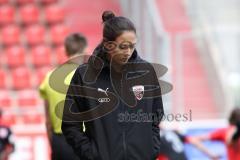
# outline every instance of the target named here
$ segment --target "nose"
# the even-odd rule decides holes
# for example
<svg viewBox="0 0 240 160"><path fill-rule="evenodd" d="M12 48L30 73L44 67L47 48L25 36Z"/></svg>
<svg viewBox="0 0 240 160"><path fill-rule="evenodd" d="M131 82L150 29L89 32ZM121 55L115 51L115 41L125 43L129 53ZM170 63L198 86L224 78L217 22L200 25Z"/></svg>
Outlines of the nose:
<svg viewBox="0 0 240 160"><path fill-rule="evenodd" d="M131 56L132 55L132 51L129 47L124 53L124 57L127 58Z"/></svg>

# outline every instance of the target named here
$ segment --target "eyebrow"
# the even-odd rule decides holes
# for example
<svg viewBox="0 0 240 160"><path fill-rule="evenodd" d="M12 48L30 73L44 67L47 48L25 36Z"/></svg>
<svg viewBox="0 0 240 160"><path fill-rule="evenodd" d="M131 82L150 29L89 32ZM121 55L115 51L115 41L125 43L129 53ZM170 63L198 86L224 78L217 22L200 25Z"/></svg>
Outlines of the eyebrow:
<svg viewBox="0 0 240 160"><path fill-rule="evenodd" d="M119 43L119 44L126 43L130 43L135 45L136 44L138 43L136 42L124 41Z"/></svg>

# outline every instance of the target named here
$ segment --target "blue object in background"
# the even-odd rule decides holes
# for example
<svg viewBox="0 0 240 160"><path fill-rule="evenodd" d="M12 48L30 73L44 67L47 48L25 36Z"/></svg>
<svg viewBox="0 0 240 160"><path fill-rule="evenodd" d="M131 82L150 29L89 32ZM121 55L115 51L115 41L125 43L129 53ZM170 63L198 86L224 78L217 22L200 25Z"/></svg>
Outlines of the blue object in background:
<svg viewBox="0 0 240 160"><path fill-rule="evenodd" d="M219 160L227 160L227 155L225 144L219 141L206 141L202 143L211 151L211 152L217 154L215 155L220 155L223 157ZM189 160L211 160L206 155L190 144L185 144L185 148L186 154ZM190 129L188 130L186 135L199 135L206 134L218 128L205 128L203 129Z"/></svg>

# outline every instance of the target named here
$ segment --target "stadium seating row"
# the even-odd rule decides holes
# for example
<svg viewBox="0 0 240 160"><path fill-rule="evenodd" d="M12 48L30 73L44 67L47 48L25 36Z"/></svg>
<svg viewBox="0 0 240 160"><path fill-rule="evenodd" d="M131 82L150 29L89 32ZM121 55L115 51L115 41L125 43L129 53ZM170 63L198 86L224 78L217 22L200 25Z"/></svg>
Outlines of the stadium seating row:
<svg viewBox="0 0 240 160"><path fill-rule="evenodd" d="M40 104L41 104L37 90L28 89L28 90L13 91L7 90L0 90L0 104L1 108L6 109L6 108L15 107L24 107L22 108L36 107Z"/></svg>
<svg viewBox="0 0 240 160"><path fill-rule="evenodd" d="M66 58L64 47L62 46L57 47L53 50L52 48L42 44L34 47L29 50L26 50L23 46L17 45L9 47L4 50L3 49L0 53L0 66L5 66L8 68L15 68L23 66L29 66L37 68L44 66L50 66L56 64L61 64L66 61L67 57Z"/></svg>
<svg viewBox="0 0 240 160"><path fill-rule="evenodd" d="M42 67L35 70L32 70L28 67L19 67L12 70L9 71L11 72L6 72L6 71L1 69L0 72L0 89L20 90L25 89L33 89L37 87L42 81L45 75L51 68L50 66L44 66L46 67Z"/></svg>
<svg viewBox="0 0 240 160"><path fill-rule="evenodd" d="M22 5L36 3L34 4L38 3L37 4L47 5L49 4L58 2L58 0L0 0L0 4L11 4Z"/></svg>
<svg viewBox="0 0 240 160"><path fill-rule="evenodd" d="M57 24L53 26L50 27L49 30L45 27L44 26L35 24L22 29L17 25L10 25L3 27L1 31L0 32L0 43L4 46L8 46L18 44L24 44L24 43L29 46L32 46L44 43L46 44L49 42L54 45L60 45L64 42L64 38L69 32L69 28L63 24Z"/></svg>
<svg viewBox="0 0 240 160"><path fill-rule="evenodd" d="M3 116L2 123L4 123L6 125L13 126L11 125L20 124L43 124L45 122L45 118L43 114L36 113L32 113L30 114L21 114L23 115L17 114L6 114Z"/></svg>
<svg viewBox="0 0 240 160"><path fill-rule="evenodd" d="M58 5L50 5L43 8L43 9L33 4L29 4L19 7L15 7L11 5L4 5L0 6L0 17L1 17L0 21L0 25L14 24L19 23L24 25L35 24L39 23L44 22L47 24L53 24L61 22L65 21L64 20L65 15L64 8Z"/></svg>

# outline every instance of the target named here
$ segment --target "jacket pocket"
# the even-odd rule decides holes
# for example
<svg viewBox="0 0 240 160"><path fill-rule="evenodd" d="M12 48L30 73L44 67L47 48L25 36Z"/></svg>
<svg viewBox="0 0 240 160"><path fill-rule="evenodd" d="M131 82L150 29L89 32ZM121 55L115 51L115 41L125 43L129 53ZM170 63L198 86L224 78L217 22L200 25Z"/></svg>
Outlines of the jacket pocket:
<svg viewBox="0 0 240 160"><path fill-rule="evenodd" d="M91 146L92 150L93 159L95 160L96 158L96 160L100 160L99 154L98 151L96 144L94 140L91 140L91 145L92 147Z"/></svg>
<svg viewBox="0 0 240 160"><path fill-rule="evenodd" d="M82 147L80 159L87 160L99 160L98 158L98 154L96 144L95 145L94 140L89 140L87 144L83 145L82 145L81 149Z"/></svg>

